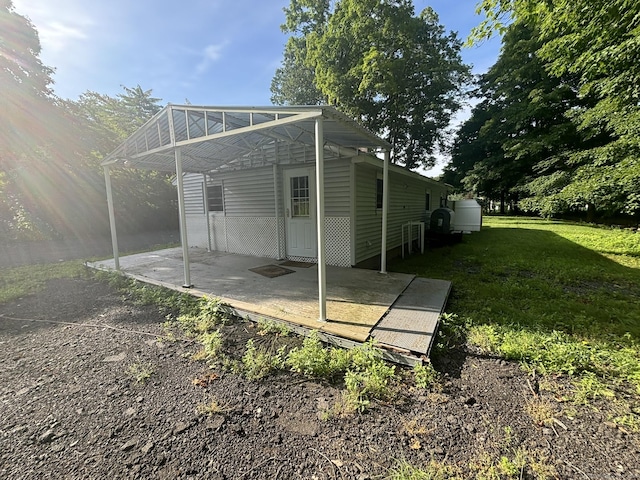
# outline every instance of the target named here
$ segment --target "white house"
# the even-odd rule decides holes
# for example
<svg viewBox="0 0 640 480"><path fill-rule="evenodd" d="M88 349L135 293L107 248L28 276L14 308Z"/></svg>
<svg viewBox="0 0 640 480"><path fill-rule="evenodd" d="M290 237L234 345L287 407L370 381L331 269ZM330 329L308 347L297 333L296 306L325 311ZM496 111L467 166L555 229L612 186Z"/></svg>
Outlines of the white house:
<svg viewBox="0 0 640 480"><path fill-rule="evenodd" d="M184 264L184 286L190 285L188 247L195 246L234 253L275 258L318 262L320 320L324 319L325 264L347 267L374 261L385 274L387 252L400 246L404 223L423 221L427 211L438 208L447 196L447 185L389 164L390 145L331 106L213 107L170 104L151 119L103 161L110 214L115 264L119 269L117 240L111 195L110 167L115 165L176 172Z"/></svg>
<svg viewBox="0 0 640 480"><path fill-rule="evenodd" d="M186 218L189 245L219 251L280 259L317 262L316 201L315 160L294 159L289 162L245 170L184 175L184 187ZM354 152L350 155L326 161L324 167L326 254L326 264L347 267L364 264L379 266L381 249L382 227L383 160L361 152ZM410 221L422 221L426 211L438 208L447 195L447 185L392 165L389 170L388 251L400 246L402 225ZM414 228L413 236L419 235Z"/></svg>

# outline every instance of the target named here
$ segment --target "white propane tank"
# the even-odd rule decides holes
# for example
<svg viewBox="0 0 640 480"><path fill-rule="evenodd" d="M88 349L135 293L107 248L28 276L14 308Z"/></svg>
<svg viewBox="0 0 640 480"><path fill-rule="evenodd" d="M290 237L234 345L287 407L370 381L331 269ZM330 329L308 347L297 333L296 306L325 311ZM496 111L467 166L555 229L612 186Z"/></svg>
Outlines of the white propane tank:
<svg viewBox="0 0 640 480"><path fill-rule="evenodd" d="M482 209L478 202L474 199L468 199L466 200L459 200L455 202L454 211L455 211L454 226L454 230L467 233L481 230L482 222Z"/></svg>

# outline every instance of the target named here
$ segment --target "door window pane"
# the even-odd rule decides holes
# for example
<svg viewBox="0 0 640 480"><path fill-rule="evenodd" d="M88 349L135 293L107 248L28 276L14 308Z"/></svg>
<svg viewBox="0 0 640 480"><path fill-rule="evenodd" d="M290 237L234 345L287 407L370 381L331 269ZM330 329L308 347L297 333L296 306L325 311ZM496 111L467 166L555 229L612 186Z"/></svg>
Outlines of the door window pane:
<svg viewBox="0 0 640 480"><path fill-rule="evenodd" d="M291 177L291 213L292 217L310 217L309 178L308 176L307 176Z"/></svg>

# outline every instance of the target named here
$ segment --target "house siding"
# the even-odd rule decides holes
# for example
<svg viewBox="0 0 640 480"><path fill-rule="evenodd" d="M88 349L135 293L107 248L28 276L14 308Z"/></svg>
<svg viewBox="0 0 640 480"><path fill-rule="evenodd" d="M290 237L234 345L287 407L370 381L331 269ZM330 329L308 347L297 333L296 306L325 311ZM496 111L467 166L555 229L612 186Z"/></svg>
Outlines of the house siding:
<svg viewBox="0 0 640 480"><path fill-rule="evenodd" d="M395 172L389 172L389 204L387 238L387 248L392 249L401 245L402 231L402 225L410 221L425 221L425 195L430 192L432 209L438 208L441 195L446 195L446 186L426 179L416 178ZM356 179L355 184L355 200L356 204L355 221L355 261L358 263L380 254L381 250L381 228L382 209L376 208L376 179L381 177L382 168L366 164L357 164L355 170ZM417 238L418 232L414 229L412 237Z"/></svg>
<svg viewBox="0 0 640 480"><path fill-rule="evenodd" d="M213 180L220 179L224 184L225 216L230 217L275 217L275 206L273 172L273 167L266 167L212 176Z"/></svg>
<svg viewBox="0 0 640 480"><path fill-rule="evenodd" d="M199 174L185 175L185 192L189 245L207 248L210 240L212 249L236 253L274 258L286 258L285 206L283 174L288 166L267 167L219 174L209 177L207 185L222 185L224 194L224 212L209 212L210 232L207 232L204 198L203 176ZM376 179L381 177L382 167L367 162L354 163L348 158L325 163L325 213L327 264L349 267L380 254L382 209L376 208ZM389 187L388 250L401 245L401 226L408 221L425 221L425 194L430 193L431 210L439 207L441 197L446 195L446 185L390 170ZM305 164L312 169L314 164Z"/></svg>
<svg viewBox="0 0 640 480"><path fill-rule="evenodd" d="M187 224L187 236L189 246L196 246L202 248L208 248L208 243L207 224L205 215L204 192L204 177L200 174L188 174L183 177L185 208L185 216Z"/></svg>
<svg viewBox="0 0 640 480"><path fill-rule="evenodd" d="M325 165L325 216L330 217L350 217L350 160L342 160L340 161L327 162Z"/></svg>

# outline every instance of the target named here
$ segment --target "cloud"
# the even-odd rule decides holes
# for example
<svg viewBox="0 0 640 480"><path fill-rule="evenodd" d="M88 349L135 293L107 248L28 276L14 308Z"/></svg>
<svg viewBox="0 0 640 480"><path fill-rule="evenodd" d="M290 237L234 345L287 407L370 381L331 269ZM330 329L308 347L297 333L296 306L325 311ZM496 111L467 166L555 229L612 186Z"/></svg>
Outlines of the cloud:
<svg viewBox="0 0 640 480"><path fill-rule="evenodd" d="M54 52L59 52L65 49L69 43L79 40L83 40L88 37L84 30L78 26L66 25L60 22L54 21L40 27L39 32L42 45L46 48Z"/></svg>
<svg viewBox="0 0 640 480"><path fill-rule="evenodd" d="M202 58L196 67L196 72L198 75L203 73L207 71L211 66L214 63L220 59L222 55L222 52L227 43L227 42L216 44L211 44L205 47L201 54Z"/></svg>
<svg viewBox="0 0 640 480"><path fill-rule="evenodd" d="M71 44L88 38L88 33L95 22L92 18L82 11L82 3L77 0L64 0L55 4L33 0L14 0L14 6L16 12L29 18L36 27L41 43L44 52L54 54L64 51Z"/></svg>

